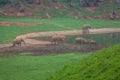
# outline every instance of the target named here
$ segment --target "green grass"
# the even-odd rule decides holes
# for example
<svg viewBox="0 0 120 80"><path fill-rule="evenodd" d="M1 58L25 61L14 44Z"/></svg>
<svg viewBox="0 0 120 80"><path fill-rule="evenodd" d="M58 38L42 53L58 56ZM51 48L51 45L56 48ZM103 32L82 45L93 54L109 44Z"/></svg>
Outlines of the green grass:
<svg viewBox="0 0 120 80"><path fill-rule="evenodd" d="M78 54L73 53L67 54L56 55L40 56L23 56L26 54L30 54L28 53L17 53L23 55L21 56L9 55L9 56L4 54L0 54L1 58L0 56L0 80L44 80L48 77L47 76L53 73L58 70L59 70L66 65L70 64L82 59L86 58L92 54L82 54L78 53Z"/></svg>
<svg viewBox="0 0 120 80"><path fill-rule="evenodd" d="M37 32L52 31L56 31L71 30L77 30L81 29L84 24L89 24L93 27L91 28L117 28L115 27L119 28L120 26L119 27L120 23L119 20L102 20L92 19L78 20L71 18L60 18L44 19L33 18L19 17L0 17L0 21L8 21L15 22L13 21L19 22L34 23L40 22L44 23L39 25L26 27L20 26L18 26L14 24L10 26L6 27L7 26L1 26L0 24L0 40L2 43L11 42L16 36L27 33L33 32Z"/></svg>
<svg viewBox="0 0 120 80"><path fill-rule="evenodd" d="M58 71L50 76L47 80L119 80L120 78L120 44L118 45L116 45L109 48L105 49L99 51L94 54L91 55L85 59L79 61L75 63L64 67L62 70Z"/></svg>

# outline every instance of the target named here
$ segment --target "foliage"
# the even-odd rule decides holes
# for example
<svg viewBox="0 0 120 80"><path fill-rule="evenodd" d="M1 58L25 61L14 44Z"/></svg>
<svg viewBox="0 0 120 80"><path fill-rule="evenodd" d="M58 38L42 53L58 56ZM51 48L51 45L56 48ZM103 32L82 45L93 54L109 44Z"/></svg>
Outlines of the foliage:
<svg viewBox="0 0 120 80"><path fill-rule="evenodd" d="M33 12L33 16L35 16L45 18L46 13L47 13L52 17L71 17L88 18L88 16L93 16L98 17L100 14L101 18L107 18L109 13L111 13L111 11L116 10L118 15L120 13L117 9L116 7L117 7L116 5L118 5L118 1L117 4L115 4L115 0L113 3L107 2L110 0L7 0L7 2L4 4L9 4L5 6L0 9L4 11L2 12L6 11L8 16L9 14L10 13L8 9L9 9L14 12L17 13L20 8L21 4L22 6L25 10L26 13L25 16L30 16L26 14L28 13L27 12L32 14ZM83 7L89 7L94 6L94 8L90 8L89 10ZM6 7L9 5L13 5L8 8ZM5 2L6 0L2 0L1 2ZM33 8L33 10L30 10L30 8ZM3 4L1 3L0 5L3 6ZM40 5L45 5L43 6L38 6ZM18 16L16 13L15 16Z"/></svg>
<svg viewBox="0 0 120 80"><path fill-rule="evenodd" d="M50 1L46 0L1 0L0 3L1 4L5 4L11 2L12 5L16 3L23 2L21 3L33 4L37 4L35 3L40 4L52 2L53 3L57 2L61 2L69 4L72 2L76 2L84 6L90 6L91 2L96 5L97 5L98 2L103 2L105 0L48 0Z"/></svg>
<svg viewBox="0 0 120 80"><path fill-rule="evenodd" d="M3 6L7 4L8 2L8 0L0 0L0 6Z"/></svg>
<svg viewBox="0 0 120 80"><path fill-rule="evenodd" d="M119 10L120 8L120 0L116 0L116 3Z"/></svg>
<svg viewBox="0 0 120 80"><path fill-rule="evenodd" d="M104 1L105 0L80 0L81 6L85 7L98 6L98 4Z"/></svg>

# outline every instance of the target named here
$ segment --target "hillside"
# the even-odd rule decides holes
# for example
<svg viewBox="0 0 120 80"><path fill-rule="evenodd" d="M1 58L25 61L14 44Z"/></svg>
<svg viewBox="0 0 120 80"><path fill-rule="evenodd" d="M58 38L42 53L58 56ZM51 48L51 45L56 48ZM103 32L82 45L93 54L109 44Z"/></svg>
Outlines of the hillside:
<svg viewBox="0 0 120 80"><path fill-rule="evenodd" d="M118 10L119 6L119 2L117 2L113 0L93 0L95 1L91 0L1 0L0 3L0 15L5 14L3 15L12 16L23 16L34 17L32 16L39 18L44 18L61 17L67 17L78 18L76 19L80 18L84 19L85 18L100 18L98 19L104 18L108 18L108 15L113 12L111 11L116 11L117 15L118 13L119 15L120 11Z"/></svg>
<svg viewBox="0 0 120 80"><path fill-rule="evenodd" d="M97 52L97 53L90 56L89 57L89 58L81 60L75 64L74 64L67 66L66 66L61 70L57 72L48 78L47 80L120 80L120 58L119 60L120 56L120 44L106 49L104 49L102 50Z"/></svg>

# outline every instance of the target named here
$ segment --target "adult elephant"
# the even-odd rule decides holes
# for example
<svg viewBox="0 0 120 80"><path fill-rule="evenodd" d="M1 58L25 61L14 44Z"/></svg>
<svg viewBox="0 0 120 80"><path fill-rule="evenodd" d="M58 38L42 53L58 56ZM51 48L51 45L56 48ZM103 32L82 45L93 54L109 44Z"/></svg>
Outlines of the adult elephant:
<svg viewBox="0 0 120 80"><path fill-rule="evenodd" d="M17 46L15 45L21 46L23 42L24 45L26 45L25 41L21 38L20 38L18 39L13 40L13 47Z"/></svg>
<svg viewBox="0 0 120 80"><path fill-rule="evenodd" d="M91 26L88 24L84 24L86 25L83 25L82 29L82 33L85 34L89 34L89 29L91 29Z"/></svg>
<svg viewBox="0 0 120 80"><path fill-rule="evenodd" d="M52 44L56 44L63 43L65 40L65 36L63 35L53 35L51 41Z"/></svg>

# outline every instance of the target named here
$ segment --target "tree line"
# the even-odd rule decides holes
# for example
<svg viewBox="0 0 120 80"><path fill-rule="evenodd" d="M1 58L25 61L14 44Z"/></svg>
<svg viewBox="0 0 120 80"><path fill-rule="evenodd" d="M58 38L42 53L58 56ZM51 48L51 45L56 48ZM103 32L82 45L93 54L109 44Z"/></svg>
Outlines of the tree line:
<svg viewBox="0 0 120 80"><path fill-rule="evenodd" d="M105 1L110 1L108 0L0 0L0 6L5 6L7 4L16 5L20 4L21 1L23 4L34 4L43 5L45 3L52 3L50 2L54 3L59 2L63 2L71 5L72 2L75 2L79 4L80 6L85 7L98 6ZM116 4L116 5L120 7L120 0L115 0Z"/></svg>

